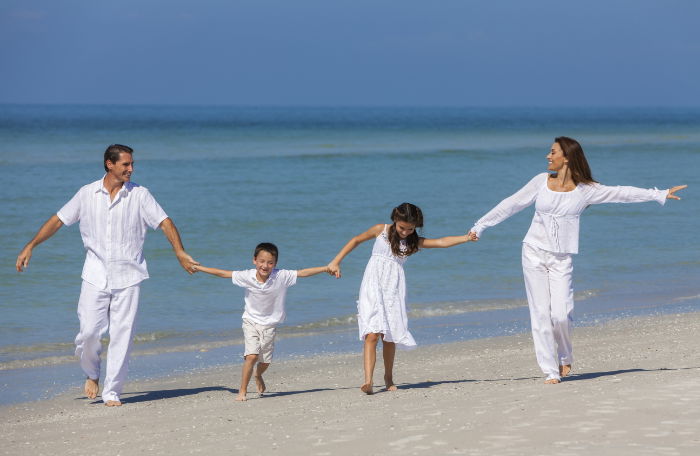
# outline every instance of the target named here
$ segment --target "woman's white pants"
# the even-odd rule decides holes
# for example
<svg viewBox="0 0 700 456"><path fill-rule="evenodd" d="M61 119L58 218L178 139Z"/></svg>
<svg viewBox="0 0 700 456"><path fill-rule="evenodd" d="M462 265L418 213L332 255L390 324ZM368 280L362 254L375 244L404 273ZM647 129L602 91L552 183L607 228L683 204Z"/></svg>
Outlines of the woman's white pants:
<svg viewBox="0 0 700 456"><path fill-rule="evenodd" d="M124 289L102 290L83 280L78 307L78 313L80 324L80 331L75 340L76 348L75 354L79 357L81 367L88 377L95 380L100 378L100 356L102 349L101 336L109 330L109 340L106 372L103 384L102 398L104 402L112 400L118 401L128 372L128 361L134 330L134 322L138 307L140 288L138 284Z"/></svg>
<svg viewBox="0 0 700 456"><path fill-rule="evenodd" d="M574 303L573 299L572 276L573 267L571 254L559 254L543 250L523 242L522 257L523 271L530 313L533 339L537 361L541 369L548 379L560 379L559 366L573 363L571 336L571 326Z"/></svg>

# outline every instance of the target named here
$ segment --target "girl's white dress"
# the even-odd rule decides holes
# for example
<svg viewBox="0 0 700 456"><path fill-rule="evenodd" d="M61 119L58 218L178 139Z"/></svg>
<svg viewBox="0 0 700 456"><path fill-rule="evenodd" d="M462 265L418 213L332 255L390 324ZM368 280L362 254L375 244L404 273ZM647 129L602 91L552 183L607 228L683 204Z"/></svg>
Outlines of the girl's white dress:
<svg viewBox="0 0 700 456"><path fill-rule="evenodd" d="M407 257L393 255L388 238L388 224L375 241L370 259L366 267L360 289L358 304L358 320L360 341L369 333L380 333L384 335L384 341L393 342L405 347L416 347L416 342L408 330L406 306L406 289L403 265ZM405 241L401 241L401 249L405 250Z"/></svg>

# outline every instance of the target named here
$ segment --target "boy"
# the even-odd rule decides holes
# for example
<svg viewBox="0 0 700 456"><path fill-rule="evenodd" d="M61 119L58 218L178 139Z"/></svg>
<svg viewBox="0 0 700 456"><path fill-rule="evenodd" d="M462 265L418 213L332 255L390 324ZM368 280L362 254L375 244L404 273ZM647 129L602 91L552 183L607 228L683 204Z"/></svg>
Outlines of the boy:
<svg viewBox="0 0 700 456"><path fill-rule="evenodd" d="M255 269L240 271L230 271L196 265L195 270L226 278L231 278L234 285L245 288L245 309L243 315L243 330L245 342L244 362L242 370L242 378L237 401L246 401L247 387L254 370L258 392L262 395L266 389L262 376L269 366L272 359L276 326L285 320L285 300L287 289L295 284L298 277L307 277L329 271L328 266L296 270L276 269L278 250L273 243L261 243L255 248L253 262Z"/></svg>

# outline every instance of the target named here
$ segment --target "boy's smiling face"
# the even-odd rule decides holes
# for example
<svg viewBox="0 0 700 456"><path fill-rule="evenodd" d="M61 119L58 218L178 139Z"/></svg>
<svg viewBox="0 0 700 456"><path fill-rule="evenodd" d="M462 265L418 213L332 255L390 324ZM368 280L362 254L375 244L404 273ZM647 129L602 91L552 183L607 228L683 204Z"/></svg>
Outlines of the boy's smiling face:
<svg viewBox="0 0 700 456"><path fill-rule="evenodd" d="M266 282L275 266L276 266L277 260L269 251L261 250L253 259L253 263L256 269L256 276L259 282Z"/></svg>

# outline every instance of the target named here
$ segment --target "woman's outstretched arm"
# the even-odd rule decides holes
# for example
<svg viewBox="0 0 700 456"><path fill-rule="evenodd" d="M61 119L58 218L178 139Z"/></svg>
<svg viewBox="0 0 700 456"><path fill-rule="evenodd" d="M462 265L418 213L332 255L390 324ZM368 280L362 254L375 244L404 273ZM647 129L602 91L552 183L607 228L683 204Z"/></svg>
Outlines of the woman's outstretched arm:
<svg viewBox="0 0 700 456"><path fill-rule="evenodd" d="M470 233L474 233L478 238L485 229L496 225L534 203L538 192L542 185L546 185L547 173L543 173L536 176L517 192L509 197L503 200L497 205L477 221L474 226L470 229Z"/></svg>

